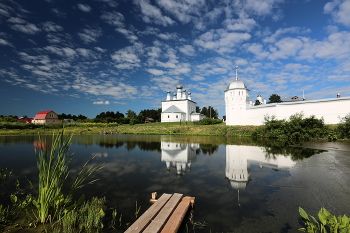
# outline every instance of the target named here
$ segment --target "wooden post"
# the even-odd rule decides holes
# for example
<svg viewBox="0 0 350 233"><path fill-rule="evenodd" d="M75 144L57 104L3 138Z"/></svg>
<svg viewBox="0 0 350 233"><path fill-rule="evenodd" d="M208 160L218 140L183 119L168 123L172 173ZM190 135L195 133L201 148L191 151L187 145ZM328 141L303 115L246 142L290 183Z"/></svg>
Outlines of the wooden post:
<svg viewBox="0 0 350 233"><path fill-rule="evenodd" d="M157 200L156 201L157 192L154 192L151 194L152 198L150 199L150 203L152 203L152 204L156 202Z"/></svg>

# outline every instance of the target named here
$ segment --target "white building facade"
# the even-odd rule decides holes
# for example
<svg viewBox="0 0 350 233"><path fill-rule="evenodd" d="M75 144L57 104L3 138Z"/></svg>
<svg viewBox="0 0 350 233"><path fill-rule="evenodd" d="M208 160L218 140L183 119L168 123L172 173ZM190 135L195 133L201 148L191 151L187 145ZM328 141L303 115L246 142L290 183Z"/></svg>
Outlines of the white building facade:
<svg viewBox="0 0 350 233"><path fill-rule="evenodd" d="M260 94L257 99L262 104L255 106L249 95L249 90L242 80L238 80L237 70L235 80L228 85L225 92L226 125L263 125L265 115L266 116L275 116L277 120L287 119L292 115L298 113L303 113L305 117L309 117L313 115L318 119L323 118L325 124L336 124L340 122L340 119L350 113L350 97L342 97L338 94L336 98L313 100L308 100L302 99L298 101L266 104L266 99L263 101Z"/></svg>
<svg viewBox="0 0 350 233"><path fill-rule="evenodd" d="M162 105L161 122L170 122L193 121L199 121L205 117L204 115L196 112L196 102L192 101L191 96L191 92L186 93L186 91L181 84L176 86L176 91L172 99L170 95L170 90L167 91L167 96L165 101L162 101Z"/></svg>

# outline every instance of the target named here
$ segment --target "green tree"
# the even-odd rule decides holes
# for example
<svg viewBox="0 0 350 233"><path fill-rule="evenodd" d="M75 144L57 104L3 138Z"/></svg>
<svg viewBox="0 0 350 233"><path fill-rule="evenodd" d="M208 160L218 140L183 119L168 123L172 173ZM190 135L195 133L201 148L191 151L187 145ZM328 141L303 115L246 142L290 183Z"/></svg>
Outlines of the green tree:
<svg viewBox="0 0 350 233"><path fill-rule="evenodd" d="M209 107L203 107L200 113L206 116L207 118L218 119L218 110L215 109L211 106L207 106Z"/></svg>
<svg viewBox="0 0 350 233"><path fill-rule="evenodd" d="M280 96L276 94L272 94L269 98L269 103L278 103L282 102L282 101Z"/></svg>
<svg viewBox="0 0 350 233"><path fill-rule="evenodd" d="M128 116L126 117L132 118L136 118L137 116L136 112L132 111L133 110L128 110L126 114Z"/></svg>
<svg viewBox="0 0 350 233"><path fill-rule="evenodd" d="M256 100L254 104L255 106L263 104L258 100Z"/></svg>
<svg viewBox="0 0 350 233"><path fill-rule="evenodd" d="M198 106L196 106L196 113L200 113L201 112L201 108Z"/></svg>

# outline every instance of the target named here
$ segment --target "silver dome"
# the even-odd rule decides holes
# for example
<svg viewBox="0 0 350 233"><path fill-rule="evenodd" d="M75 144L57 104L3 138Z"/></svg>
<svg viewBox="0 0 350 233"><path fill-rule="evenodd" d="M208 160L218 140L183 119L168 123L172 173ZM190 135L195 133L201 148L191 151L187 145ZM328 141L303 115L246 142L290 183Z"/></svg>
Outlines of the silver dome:
<svg viewBox="0 0 350 233"><path fill-rule="evenodd" d="M248 89L244 82L240 80L236 80L232 81L227 87L227 90L236 89Z"/></svg>

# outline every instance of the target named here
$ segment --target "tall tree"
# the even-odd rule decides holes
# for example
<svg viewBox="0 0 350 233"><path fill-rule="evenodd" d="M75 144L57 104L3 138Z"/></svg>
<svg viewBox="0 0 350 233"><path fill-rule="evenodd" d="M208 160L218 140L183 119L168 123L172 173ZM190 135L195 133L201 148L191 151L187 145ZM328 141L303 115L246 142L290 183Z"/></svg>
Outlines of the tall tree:
<svg viewBox="0 0 350 233"><path fill-rule="evenodd" d="M211 118L217 119L218 117L218 110L215 109L211 106L207 106L209 107L203 107L200 113L206 116L206 117Z"/></svg>
<svg viewBox="0 0 350 233"><path fill-rule="evenodd" d="M280 96L276 94L272 94L269 98L269 103L278 103L282 102L282 101Z"/></svg>
<svg viewBox="0 0 350 233"><path fill-rule="evenodd" d="M257 106L257 105L261 105L262 103L258 100L256 100L254 105Z"/></svg>
<svg viewBox="0 0 350 233"><path fill-rule="evenodd" d="M128 116L126 117L132 118L136 118L137 116L136 112L132 111L133 110L128 110L126 114Z"/></svg>

